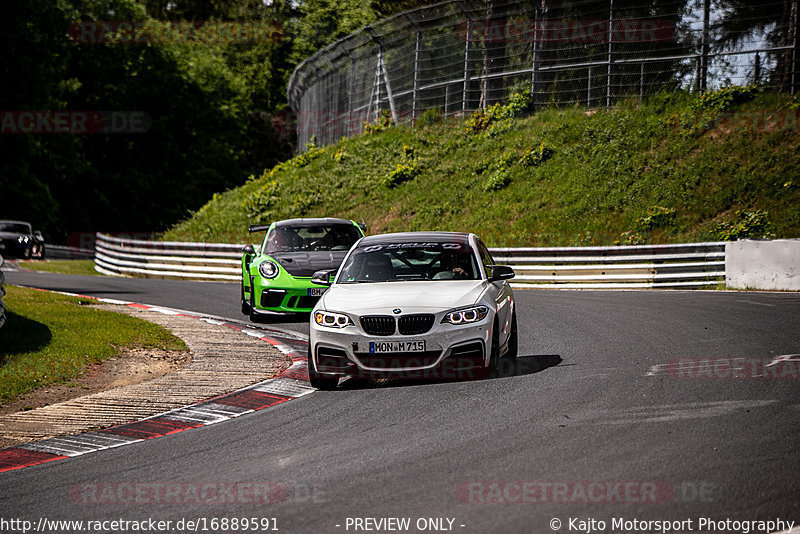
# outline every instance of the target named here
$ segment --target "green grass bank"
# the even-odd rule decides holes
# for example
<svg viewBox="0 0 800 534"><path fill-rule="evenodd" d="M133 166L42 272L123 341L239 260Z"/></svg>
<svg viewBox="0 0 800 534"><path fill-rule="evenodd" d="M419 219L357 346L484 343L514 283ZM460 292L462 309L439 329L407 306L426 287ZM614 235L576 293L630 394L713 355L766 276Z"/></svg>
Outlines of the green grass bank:
<svg viewBox="0 0 800 534"><path fill-rule="evenodd" d="M702 99L686 93L665 93L628 101L610 110L548 109L531 114L513 103L467 119L442 119L434 112L427 112L415 126L370 125L371 132L324 148L314 148L253 178L242 187L215 194L212 200L163 235L162 239L216 242L252 242L247 225L294 217L338 216L367 222L369 233L408 230L476 231L492 246L565 246L687 242L755 237L800 237L800 105L791 96L761 93L753 88L734 88L711 93Z"/></svg>
<svg viewBox="0 0 800 534"><path fill-rule="evenodd" d="M49 384L63 382L83 375L87 366L117 355L124 348L152 347L167 350L187 350L184 342L162 327L134 317L88 307L97 301L13 286L6 287L7 295L3 298L7 308L7 323L0 331L0 403L5 403L29 391Z"/></svg>

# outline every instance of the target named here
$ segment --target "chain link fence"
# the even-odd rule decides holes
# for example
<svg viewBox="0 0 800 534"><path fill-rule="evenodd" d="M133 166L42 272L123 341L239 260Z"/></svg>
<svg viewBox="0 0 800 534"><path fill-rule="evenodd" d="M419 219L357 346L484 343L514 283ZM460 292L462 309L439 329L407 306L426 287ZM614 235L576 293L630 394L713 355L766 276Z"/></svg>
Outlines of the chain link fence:
<svg viewBox="0 0 800 534"><path fill-rule="evenodd" d="M512 90L529 90L534 108L556 105L579 104L590 108L608 107L621 99L667 89L687 89L701 92L720 85L758 83L779 91L796 92L800 86L798 43L798 0L754 2L728 2L725 8L713 7L710 0L626 1L617 0L557 2L550 0L451 0L405 12L365 27L319 51L295 68L288 86L288 102L295 113L299 150L314 139L319 146L362 133L365 123L375 122L382 113L389 113L395 122L415 122L424 110L437 109L444 114L463 114L505 100Z"/></svg>

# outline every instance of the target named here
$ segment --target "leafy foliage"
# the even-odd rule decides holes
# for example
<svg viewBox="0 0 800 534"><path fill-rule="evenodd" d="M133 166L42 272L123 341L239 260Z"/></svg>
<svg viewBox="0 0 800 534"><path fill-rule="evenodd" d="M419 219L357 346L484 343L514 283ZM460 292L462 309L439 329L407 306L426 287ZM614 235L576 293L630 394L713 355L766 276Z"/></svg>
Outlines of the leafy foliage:
<svg viewBox="0 0 800 534"><path fill-rule="evenodd" d="M391 115L391 113L387 110L383 110L374 123L369 124L364 121L364 134L373 134L382 132L395 125Z"/></svg>
<svg viewBox="0 0 800 534"><path fill-rule="evenodd" d="M636 222L637 229L641 231L649 231L658 228L662 228L668 226L675 220L676 214L676 210L672 208L659 207L648 209L647 215L638 218Z"/></svg>
<svg viewBox="0 0 800 534"><path fill-rule="evenodd" d="M714 227L713 234L718 240L725 241L733 241L741 239L774 238L775 234L771 230L771 226L767 212L760 210L736 210L733 220L720 223Z"/></svg>
<svg viewBox="0 0 800 534"><path fill-rule="evenodd" d="M499 123L507 122L511 119L519 116L523 112L528 109L530 98L529 94L522 92L512 94L507 104L497 103L485 109L476 110L465 122L465 128L468 133L476 134L482 132Z"/></svg>
<svg viewBox="0 0 800 534"><path fill-rule="evenodd" d="M533 167L541 165L550 159L554 155L555 151L551 148L545 145L544 140L539 145L528 150L523 156L520 162L524 167Z"/></svg>
<svg viewBox="0 0 800 534"><path fill-rule="evenodd" d="M383 181L384 185L390 188L394 188L398 185L413 179L420 173L420 168L413 162L411 163L398 163L396 167Z"/></svg>

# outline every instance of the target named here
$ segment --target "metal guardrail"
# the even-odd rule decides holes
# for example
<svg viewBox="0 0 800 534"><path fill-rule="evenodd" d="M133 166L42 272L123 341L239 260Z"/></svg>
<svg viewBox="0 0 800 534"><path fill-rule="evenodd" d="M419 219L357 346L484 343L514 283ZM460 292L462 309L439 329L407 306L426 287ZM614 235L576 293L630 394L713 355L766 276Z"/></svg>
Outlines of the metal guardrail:
<svg viewBox="0 0 800 534"><path fill-rule="evenodd" d="M597 247L509 248L495 248L489 249L497 262L512 265L517 274L514 280L516 286L556 289L603 289L694 288L716 286L725 281L725 242L709 242L688 244Z"/></svg>
<svg viewBox="0 0 800 534"><path fill-rule="evenodd" d="M599 247L511 248L495 248L489 249L497 262L512 265L517 273L514 285L520 287L579 289L695 288L715 286L725 281L725 242L688 244ZM241 245L225 244L177 242L158 242L117 238L97 233L95 268L98 272L109 275L223 281L241 281Z"/></svg>
<svg viewBox="0 0 800 534"><path fill-rule="evenodd" d="M94 256L94 251L75 247L56 245L46 244L45 249L47 258L52 259L92 259Z"/></svg>
<svg viewBox="0 0 800 534"><path fill-rule="evenodd" d="M95 254L95 270L103 274L115 276L135 276L153 278L169 278L220 281L241 281L241 245L229 244L178 242L162 242L126 239L118 238L98 233Z"/></svg>

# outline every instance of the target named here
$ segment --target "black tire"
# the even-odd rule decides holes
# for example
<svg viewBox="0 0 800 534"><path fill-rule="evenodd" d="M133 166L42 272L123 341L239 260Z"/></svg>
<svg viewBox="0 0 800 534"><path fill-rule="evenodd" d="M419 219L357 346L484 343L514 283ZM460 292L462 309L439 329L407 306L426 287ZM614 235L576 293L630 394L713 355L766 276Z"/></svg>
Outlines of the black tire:
<svg viewBox="0 0 800 534"><path fill-rule="evenodd" d="M255 297L255 289L251 279L250 293L249 312L249 318L251 322L256 323L261 322L262 317L258 314L256 310Z"/></svg>
<svg viewBox="0 0 800 534"><path fill-rule="evenodd" d="M496 376L501 377L515 376L517 372L518 338L518 334L516 313L513 313L512 316L509 337L506 347L506 352L500 360L498 366L498 370Z"/></svg>
<svg viewBox="0 0 800 534"><path fill-rule="evenodd" d="M246 316L250 316L250 309L251 311L250 303L246 300L244 294L245 292L244 287L244 283L242 283L241 290L241 313Z"/></svg>
<svg viewBox="0 0 800 534"><path fill-rule="evenodd" d="M22 257L27 260L28 259L30 259L32 254L31 249L31 247L25 247L24 251L23 249Z"/></svg>
<svg viewBox="0 0 800 534"><path fill-rule="evenodd" d="M307 353L307 362L309 379L311 386L319 390L334 390L338 385L339 378L335 377L326 377L321 375L314 370L314 368L311 356L311 349L309 345Z"/></svg>
<svg viewBox="0 0 800 534"><path fill-rule="evenodd" d="M499 361L500 359L499 354L500 350L499 341L499 327L496 319L495 319L491 344L489 361L487 366L483 368L479 374L479 378L493 378L498 376L499 372Z"/></svg>
<svg viewBox="0 0 800 534"><path fill-rule="evenodd" d="M506 354L505 353L505 358L512 360L516 360L518 353L518 338L517 319L516 314L514 311L512 315L511 328L510 335L508 343L508 350Z"/></svg>

